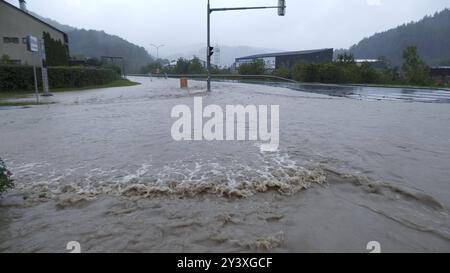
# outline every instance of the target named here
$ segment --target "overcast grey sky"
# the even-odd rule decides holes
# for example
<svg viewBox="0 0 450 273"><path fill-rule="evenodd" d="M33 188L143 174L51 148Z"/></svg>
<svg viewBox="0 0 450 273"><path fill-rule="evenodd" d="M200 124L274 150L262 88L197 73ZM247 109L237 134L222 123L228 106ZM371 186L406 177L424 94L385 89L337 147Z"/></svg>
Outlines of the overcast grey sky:
<svg viewBox="0 0 450 273"><path fill-rule="evenodd" d="M336 48L347 48L363 38L413 20L417 20L450 6L450 0L287 0L287 16L278 18L275 10L270 10L216 13L212 15L212 40L220 44L234 46L240 45L287 50L296 50L331 47ZM61 0L27 0L29 9L41 15L75 27L100 30L123 37L129 41L147 48L149 43L166 44L168 48L181 47L196 44L204 43L206 28L206 0ZM257 5L274 5L278 0L211 0L212 7L223 7ZM7 0L15 5L18 0ZM164 55L164 49L160 52Z"/></svg>

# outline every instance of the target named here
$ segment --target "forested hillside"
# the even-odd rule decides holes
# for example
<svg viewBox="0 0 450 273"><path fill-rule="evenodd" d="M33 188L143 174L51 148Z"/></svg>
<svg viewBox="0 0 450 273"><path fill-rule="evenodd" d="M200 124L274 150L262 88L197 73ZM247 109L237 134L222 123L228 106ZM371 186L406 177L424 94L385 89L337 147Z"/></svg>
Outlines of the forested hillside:
<svg viewBox="0 0 450 273"><path fill-rule="evenodd" d="M103 31L79 29L69 26L61 24L53 20L34 14L43 20L59 29L63 30L68 34L70 51L71 56L83 56L93 58L100 58L103 56L123 56L125 59L127 73L135 73L139 72L141 68L151 62L152 58L144 48L131 43L120 37L108 34Z"/></svg>
<svg viewBox="0 0 450 273"><path fill-rule="evenodd" d="M364 39L356 45L352 46L349 50L357 58L363 58L374 59L382 56L388 59L394 65L399 67L402 63L402 55L404 50L409 46L413 45L417 46L420 57L429 65L433 65L450 64L450 10L446 9L432 16L428 16L417 22L412 22L384 32L375 34L369 38Z"/></svg>

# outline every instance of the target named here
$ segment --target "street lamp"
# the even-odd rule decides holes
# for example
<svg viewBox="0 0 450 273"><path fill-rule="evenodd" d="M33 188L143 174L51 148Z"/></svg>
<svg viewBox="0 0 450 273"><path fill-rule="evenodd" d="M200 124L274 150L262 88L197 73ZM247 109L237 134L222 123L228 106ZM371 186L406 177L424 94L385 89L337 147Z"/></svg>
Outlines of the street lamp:
<svg viewBox="0 0 450 273"><path fill-rule="evenodd" d="M150 46L154 47L156 49L157 53L157 60L159 60L159 48L166 46L164 44L160 45L156 46L158 45L150 44Z"/></svg>
<svg viewBox="0 0 450 273"><path fill-rule="evenodd" d="M211 45L210 34L210 17L212 12L225 11L247 10L266 9L278 9L278 16L285 16L286 12L286 0L278 0L278 6L272 6L250 7L225 8L210 8L210 0L208 0L207 7L207 75L207 91L211 93L211 58L214 53L214 49Z"/></svg>

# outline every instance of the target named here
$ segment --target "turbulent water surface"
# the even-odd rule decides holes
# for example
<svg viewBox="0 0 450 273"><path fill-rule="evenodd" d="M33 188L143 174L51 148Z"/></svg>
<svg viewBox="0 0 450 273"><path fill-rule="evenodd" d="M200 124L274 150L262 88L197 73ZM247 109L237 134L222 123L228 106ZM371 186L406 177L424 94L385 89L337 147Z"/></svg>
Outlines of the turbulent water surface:
<svg viewBox="0 0 450 273"><path fill-rule="evenodd" d="M0 110L0 155L12 170L17 188L0 199L0 252L65 252L67 241L79 241L84 252L235 252L258 251L290 252L366 252L367 242L378 241L386 252L450 252L450 220L448 214L450 203L450 109L449 104L377 100L359 100L308 93L274 87L229 83L215 83L213 94L203 94L204 82L191 82L189 92L180 90L176 80L150 80L146 78L133 78L140 86L58 94L50 99L59 103L46 106ZM234 105L280 105L280 151L268 153L261 151L259 142L236 142L174 141L171 136L172 119L170 114L173 107L180 104L193 105L194 96L203 96L203 104Z"/></svg>

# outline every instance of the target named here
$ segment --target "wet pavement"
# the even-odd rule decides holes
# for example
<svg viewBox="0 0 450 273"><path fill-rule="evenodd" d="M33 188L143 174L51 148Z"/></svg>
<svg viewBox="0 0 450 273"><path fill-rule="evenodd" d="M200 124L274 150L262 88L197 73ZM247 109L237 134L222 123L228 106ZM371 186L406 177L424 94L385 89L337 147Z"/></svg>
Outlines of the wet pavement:
<svg viewBox="0 0 450 273"><path fill-rule="evenodd" d="M17 187L0 200L0 252L65 252L65 242L76 240L89 252L136 252L209 251L241 252L252 251L296 252L366 252L367 241L380 241L385 252L450 252L450 222L448 214L450 203L450 107L445 103L426 103L441 90L418 99L394 99L402 92L402 98L420 95L423 90L410 93L402 91L348 87L336 88L345 96L328 96L329 90L323 87L301 87L312 92L301 92L280 87L230 83L214 83L214 93L204 94L205 83L191 80L189 91L179 90L177 80L131 78L143 84L138 86L56 94L46 100L58 103L50 105L3 109L0 113L0 155L12 170ZM231 105L280 105L280 149L276 152L262 152L260 142L174 141L170 134L173 121L170 114L173 107L182 104L193 106L194 96L203 96L204 104ZM386 96L390 99L359 99L358 92L368 98Z"/></svg>

